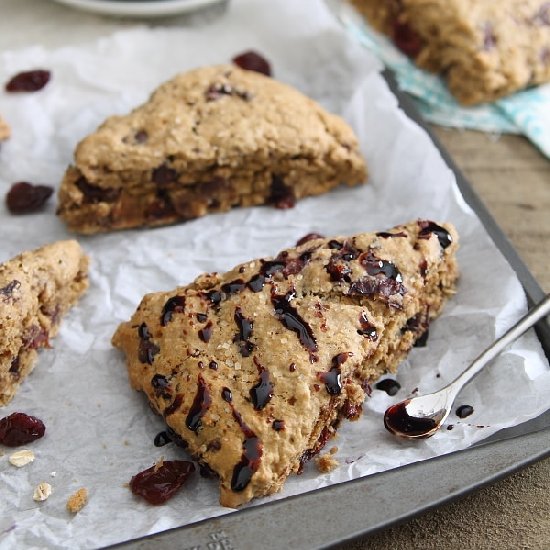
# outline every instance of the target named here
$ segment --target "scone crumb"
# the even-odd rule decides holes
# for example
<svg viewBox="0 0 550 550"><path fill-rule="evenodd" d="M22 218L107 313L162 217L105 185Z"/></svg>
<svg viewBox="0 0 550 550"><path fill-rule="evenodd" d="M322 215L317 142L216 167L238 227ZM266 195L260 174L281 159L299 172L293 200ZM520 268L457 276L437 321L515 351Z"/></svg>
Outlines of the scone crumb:
<svg viewBox="0 0 550 550"><path fill-rule="evenodd" d="M34 489L33 498L34 501L39 502L45 501L52 493L52 486L46 482L42 482Z"/></svg>
<svg viewBox="0 0 550 550"><path fill-rule="evenodd" d="M8 139L11 135L11 131L10 127L4 119L0 116L0 141L2 141Z"/></svg>
<svg viewBox="0 0 550 550"><path fill-rule="evenodd" d="M338 447L336 446L334 446L330 448L329 453L332 455L336 454L338 450Z"/></svg>
<svg viewBox="0 0 550 550"><path fill-rule="evenodd" d="M66 507L68 511L74 514L78 513L88 502L88 492L86 488L82 487L83 488L78 489L75 493L71 495L67 501Z"/></svg>
<svg viewBox="0 0 550 550"><path fill-rule="evenodd" d="M339 465L339 461L334 458L329 452L325 454L320 456L315 460L318 470L322 473L327 473L336 469Z"/></svg>
<svg viewBox="0 0 550 550"><path fill-rule="evenodd" d="M12 453L9 457L9 462L14 466L20 468L34 461L35 455L32 450L23 449Z"/></svg>

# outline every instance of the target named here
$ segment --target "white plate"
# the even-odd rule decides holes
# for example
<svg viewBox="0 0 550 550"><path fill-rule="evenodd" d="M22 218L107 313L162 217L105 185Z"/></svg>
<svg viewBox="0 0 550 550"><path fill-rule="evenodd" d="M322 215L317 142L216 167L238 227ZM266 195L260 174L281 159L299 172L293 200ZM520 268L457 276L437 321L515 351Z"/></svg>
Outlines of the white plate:
<svg viewBox="0 0 550 550"><path fill-rule="evenodd" d="M79 9L90 12L111 15L140 16L157 17L190 12L211 5L221 3L228 0L147 0L137 1L115 0L54 0L57 2Z"/></svg>

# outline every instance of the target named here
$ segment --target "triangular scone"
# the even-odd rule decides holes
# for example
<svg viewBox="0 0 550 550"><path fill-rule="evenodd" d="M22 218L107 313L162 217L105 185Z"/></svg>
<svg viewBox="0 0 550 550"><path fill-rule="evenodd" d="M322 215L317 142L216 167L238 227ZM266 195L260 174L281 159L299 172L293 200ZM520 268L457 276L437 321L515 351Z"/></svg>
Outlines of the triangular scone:
<svg viewBox="0 0 550 550"><path fill-rule="evenodd" d="M226 211L235 206L247 206L270 203L285 209L304 196L321 194L342 183L353 185L366 181L366 170L353 130L339 117L328 113L319 105L291 87L258 73L227 65L197 69L180 75L160 86L147 102L128 115L111 117L94 133L83 140L76 149L75 164L67 170L59 192L59 214L75 232L88 233L133 227L163 225L191 219L208 213Z"/></svg>
<svg viewBox="0 0 550 550"><path fill-rule="evenodd" d="M393 228L390 232L360 234L349 238L315 239L281 253L274 259L256 260L240 265L224 275L208 274L198 277L193 283L170 292L146 295L130 321L120 325L112 342L126 353L131 386L146 393L153 407L186 444L190 453L220 477L221 505L236 507L256 497L279 491L290 472L299 472L304 462L314 456L333 435L342 418L359 418L368 385L385 372L394 372L417 338L425 332L431 319L439 313L446 297L454 292L457 269L455 259L457 236L453 226L420 221Z"/></svg>
<svg viewBox="0 0 550 550"><path fill-rule="evenodd" d="M88 260L77 242L73 240L56 242L32 251L24 252L18 256L0 265L0 405L5 405L13 398L20 384L33 368L38 348L49 347L49 341L57 332L62 317L88 287Z"/></svg>

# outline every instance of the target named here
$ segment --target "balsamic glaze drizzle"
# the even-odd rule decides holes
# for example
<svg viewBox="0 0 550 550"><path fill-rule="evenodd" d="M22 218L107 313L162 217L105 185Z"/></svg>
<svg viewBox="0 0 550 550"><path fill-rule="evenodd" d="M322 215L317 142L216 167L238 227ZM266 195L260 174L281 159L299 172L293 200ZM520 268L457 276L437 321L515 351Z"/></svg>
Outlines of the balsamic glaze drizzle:
<svg viewBox="0 0 550 550"><path fill-rule="evenodd" d="M378 337L377 331L374 325L372 325L368 320L366 312L362 312L359 318L359 322L361 328L357 330L358 334L366 337L372 341L376 341Z"/></svg>
<svg viewBox="0 0 550 550"><path fill-rule="evenodd" d="M181 296L173 296L167 300L164 306L161 314L161 318L160 322L162 326L166 326L171 320L174 313L180 313L184 312L185 306L185 297Z"/></svg>
<svg viewBox="0 0 550 550"><path fill-rule="evenodd" d="M291 300L295 297L295 293L292 291L283 296L272 293L271 300L275 308L276 315L279 321L288 329L296 333L302 346L310 352L310 361L314 362L318 359L314 353L318 351L317 343L311 327L307 323L299 314L296 308L291 305Z"/></svg>
<svg viewBox="0 0 550 550"><path fill-rule="evenodd" d="M212 325L213 327L212 321L209 321L205 326L198 331L198 335L201 340L206 343L208 343L211 337L212 333Z"/></svg>
<svg viewBox="0 0 550 550"><path fill-rule="evenodd" d="M240 352L243 357L249 357L254 348L254 344L249 339L251 338L253 331L253 321L244 316L240 307L236 307L234 317L235 322L240 332L234 337L233 341L240 343L239 348Z"/></svg>
<svg viewBox="0 0 550 550"><path fill-rule="evenodd" d="M272 398L274 391L274 385L270 380L269 371L263 366L259 362L255 356L253 360L258 370L260 377L260 381L250 390L250 394L252 401L255 410L259 411L263 409Z"/></svg>
<svg viewBox="0 0 550 550"><path fill-rule="evenodd" d="M190 410L186 419L186 427L192 431L197 432L201 425L201 420L209 408L212 402L209 390L201 374L198 374L198 390Z"/></svg>
<svg viewBox="0 0 550 550"><path fill-rule="evenodd" d="M318 377L325 385L327 392L331 395L339 395L342 389L341 374L341 366L349 357L353 355L351 352L343 352L333 357L331 371L318 373Z"/></svg>
<svg viewBox="0 0 550 550"><path fill-rule="evenodd" d="M138 352L138 357L141 362L151 365L153 364L154 357L161 349L151 340L152 336L146 324L142 323L138 328L138 335L140 339L139 343Z"/></svg>
<svg viewBox="0 0 550 550"><path fill-rule="evenodd" d="M234 468L231 483L231 489L235 492L240 492L244 490L250 482L253 474L258 470L263 453L263 445L261 441L251 429L247 426L239 412L232 406L232 410L233 416L239 425L245 437L242 444L242 456L240 462Z"/></svg>
<svg viewBox="0 0 550 550"><path fill-rule="evenodd" d="M438 225L431 221L419 221L418 224L421 229L418 236L420 238L429 238L430 234L433 233L436 235L439 241L441 248L444 249L448 248L452 243L452 237L448 231L444 228Z"/></svg>

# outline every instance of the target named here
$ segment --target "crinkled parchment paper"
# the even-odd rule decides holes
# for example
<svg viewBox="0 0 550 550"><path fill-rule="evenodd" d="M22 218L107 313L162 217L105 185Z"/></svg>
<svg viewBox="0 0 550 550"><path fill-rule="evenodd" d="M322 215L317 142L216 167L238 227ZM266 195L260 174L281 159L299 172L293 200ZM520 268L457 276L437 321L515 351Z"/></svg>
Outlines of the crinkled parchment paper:
<svg viewBox="0 0 550 550"><path fill-rule="evenodd" d="M382 415L386 407L416 389L426 393L448 382L525 311L526 301L518 280L459 193L454 178L426 134L397 109L396 102L379 73L378 62L347 37L319 0L265 2L234 0L228 13L214 23L172 30L135 28L86 46L48 51L40 47L1 54L0 79L3 83L18 70L40 67L52 70L53 80L40 93L21 95L0 94L0 111L13 127L13 135L0 152L0 192L2 197L13 181L58 183L78 141L112 113L123 113L144 100L157 85L174 74L204 64L226 62L236 53L253 46L271 59L277 78L292 84L333 111L343 113L357 131L371 171L370 185L301 201L294 209L250 208L204 218L177 226L79 238L91 258L91 286L88 293L64 320L53 349L41 352L36 369L1 415L21 410L42 418L48 428L45 437L31 445L37 460L19 470L9 464L7 448L0 460L0 547L96 547L141 536L232 511L218 506L216 482L195 476L166 506L154 507L133 497L124 483L159 458L182 458L183 452L173 445L155 449L152 438L164 427L139 394L130 388L122 355L110 347L110 338L118 323L130 317L144 293L172 288L190 281L202 271L222 271L250 258L274 254L310 231L333 235L383 229L418 217L453 221L461 235L460 263L462 275L457 294L448 304L441 318L433 323L427 347L414 349L397 374L403 389L393 398L378 390L367 401L362 421L344 423L335 441L341 466L330 474L319 475L312 463L301 476L292 476L281 493L271 498L280 498L461 449L501 429L539 415L549 406L550 370L533 333L523 338L463 390L456 403L474 405L474 415L462 421L452 414L453 431L443 430L430 440L413 443L399 442L383 430ZM70 236L55 215L53 200L44 214L13 217L0 205L0 261L44 243ZM66 498L81 485L89 489L89 504L75 517L65 511ZM32 501L33 488L44 480L52 484L54 493L42 504Z"/></svg>

